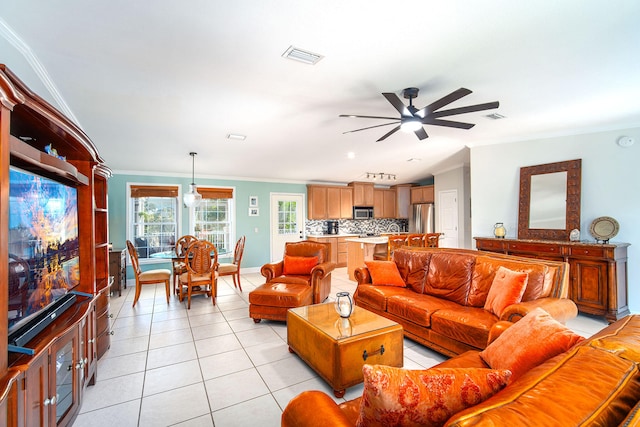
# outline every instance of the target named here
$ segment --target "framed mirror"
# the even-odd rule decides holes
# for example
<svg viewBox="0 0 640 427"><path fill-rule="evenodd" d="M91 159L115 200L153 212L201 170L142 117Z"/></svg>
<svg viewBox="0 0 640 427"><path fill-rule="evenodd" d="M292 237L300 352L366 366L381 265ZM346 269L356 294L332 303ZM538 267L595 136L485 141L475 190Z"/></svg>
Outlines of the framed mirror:
<svg viewBox="0 0 640 427"><path fill-rule="evenodd" d="M571 229L580 229L581 179L581 159L573 160L526 167L520 168L520 190L518 228L518 239L568 240Z"/></svg>

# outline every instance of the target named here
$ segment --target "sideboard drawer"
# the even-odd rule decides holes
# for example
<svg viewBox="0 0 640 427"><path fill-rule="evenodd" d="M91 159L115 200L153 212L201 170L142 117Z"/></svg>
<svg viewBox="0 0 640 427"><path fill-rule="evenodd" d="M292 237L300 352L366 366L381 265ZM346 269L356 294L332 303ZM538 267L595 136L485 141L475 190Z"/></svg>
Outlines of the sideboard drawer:
<svg viewBox="0 0 640 427"><path fill-rule="evenodd" d="M477 249L481 250L496 251L500 251L500 252L504 251L505 243L501 241L485 239L481 240L477 240Z"/></svg>
<svg viewBox="0 0 640 427"><path fill-rule="evenodd" d="M561 251L561 247L557 245L540 244L529 242L508 242L508 250L513 253L524 252L551 253L560 255Z"/></svg>
<svg viewBox="0 0 640 427"><path fill-rule="evenodd" d="M571 255L576 256L586 256L602 258L605 254L605 250L606 249L592 246L587 247L575 246L570 246L569 249Z"/></svg>

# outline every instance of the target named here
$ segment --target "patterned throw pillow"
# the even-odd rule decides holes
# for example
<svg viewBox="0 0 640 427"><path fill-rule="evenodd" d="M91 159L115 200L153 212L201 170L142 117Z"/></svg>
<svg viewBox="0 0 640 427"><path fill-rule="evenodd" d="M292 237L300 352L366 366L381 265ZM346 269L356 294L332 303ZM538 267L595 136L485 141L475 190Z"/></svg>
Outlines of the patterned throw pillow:
<svg viewBox="0 0 640 427"><path fill-rule="evenodd" d="M512 371L514 380L534 367L555 356L568 350L574 345L585 339L560 323L544 310L538 307L530 312L514 324L506 329L503 333L480 353L480 357L493 369L508 369Z"/></svg>
<svg viewBox="0 0 640 427"><path fill-rule="evenodd" d="M285 255L284 257L283 274L288 275L307 275L311 274L311 270L318 264L318 257L309 257L289 256Z"/></svg>
<svg viewBox="0 0 640 427"><path fill-rule="evenodd" d="M507 370L497 370L478 368L434 368L426 370L409 370L380 365L363 365L364 389L360 407L360 413L356 425L360 427L387 426L442 426L454 414L464 409L478 404L495 394L507 385L512 373Z"/></svg>
<svg viewBox="0 0 640 427"><path fill-rule="evenodd" d="M515 304L520 302L527 286L528 278L528 273L518 272L513 271L501 266L496 273L494 278L485 303L484 309L493 312L496 316L500 317L505 308L510 305Z"/></svg>
<svg viewBox="0 0 640 427"><path fill-rule="evenodd" d="M394 261L364 261L367 267L371 276L373 285L386 285L391 286L406 287L405 281L403 281L396 264Z"/></svg>

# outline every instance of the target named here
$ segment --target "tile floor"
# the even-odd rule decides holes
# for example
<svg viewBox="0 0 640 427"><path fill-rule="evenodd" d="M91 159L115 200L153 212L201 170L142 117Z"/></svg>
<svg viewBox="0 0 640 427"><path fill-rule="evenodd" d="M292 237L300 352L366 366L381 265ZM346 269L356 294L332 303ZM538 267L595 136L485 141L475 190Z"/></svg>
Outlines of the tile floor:
<svg viewBox="0 0 640 427"><path fill-rule="evenodd" d="M132 286L128 286L121 297L111 297L111 311L114 317L111 349L99 360L96 385L86 388L80 412L72 427L105 426L235 426L279 426L281 413L291 398L305 390L319 389L333 396L330 387L296 356L288 352L285 323L264 321L257 325L248 316L248 293L264 281L258 272L242 275L243 292L236 291L229 277L220 278L216 307L204 296L194 296L190 310L174 296L167 306L163 286L144 286L136 308L131 307L133 299ZM444 360L443 356L405 338L404 367L416 369L428 368ZM587 337L607 324L603 319L579 316L568 326ZM335 269L332 278L332 295L340 291L354 292L355 283L348 280L345 268ZM349 400L362 394L362 384L347 390L344 399Z"/></svg>

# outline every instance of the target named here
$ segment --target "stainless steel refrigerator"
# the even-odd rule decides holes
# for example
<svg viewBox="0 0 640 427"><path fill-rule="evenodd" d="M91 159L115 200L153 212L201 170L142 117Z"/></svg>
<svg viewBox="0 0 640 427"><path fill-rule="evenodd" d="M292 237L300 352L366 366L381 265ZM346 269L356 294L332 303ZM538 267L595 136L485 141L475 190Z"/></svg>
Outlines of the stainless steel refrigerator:
<svg viewBox="0 0 640 427"><path fill-rule="evenodd" d="M426 203L424 204L415 204L411 206L409 221L409 233L435 233L435 218L434 203Z"/></svg>

